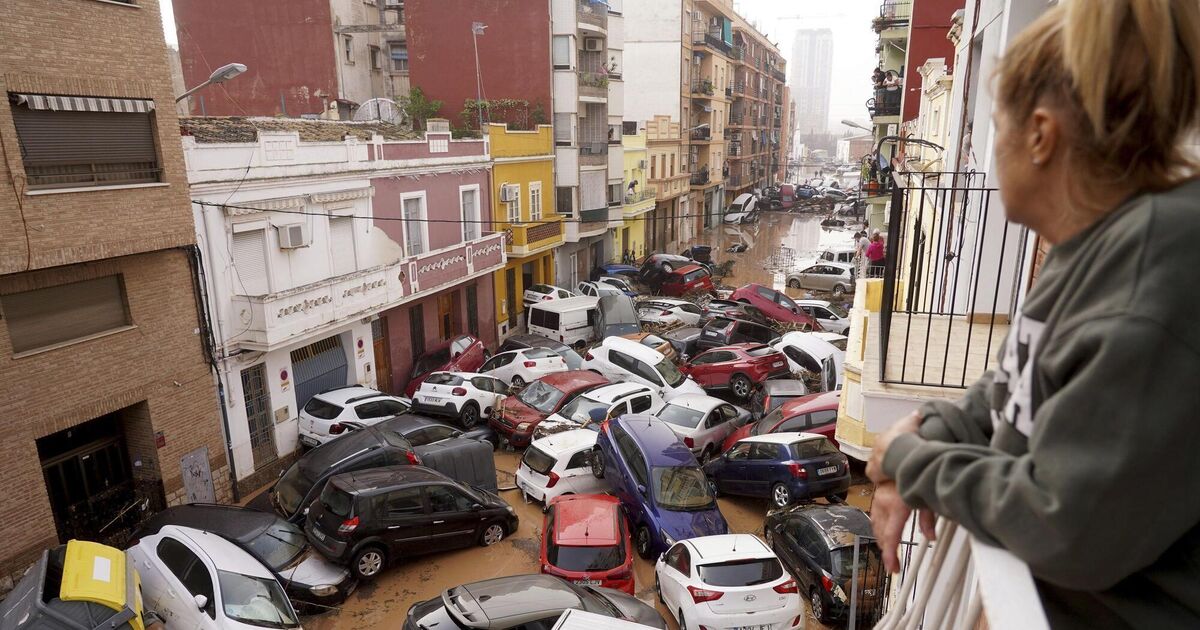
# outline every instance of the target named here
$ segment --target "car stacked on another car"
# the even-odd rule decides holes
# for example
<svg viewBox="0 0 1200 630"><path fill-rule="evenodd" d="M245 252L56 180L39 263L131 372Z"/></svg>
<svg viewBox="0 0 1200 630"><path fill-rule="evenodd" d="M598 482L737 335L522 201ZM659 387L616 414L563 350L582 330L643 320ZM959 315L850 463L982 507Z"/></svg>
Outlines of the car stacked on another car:
<svg viewBox="0 0 1200 630"><path fill-rule="evenodd" d="M750 417L748 412L718 398L706 395L687 394L673 398L654 415L667 424L702 463L719 452L724 439Z"/></svg>
<svg viewBox="0 0 1200 630"><path fill-rule="evenodd" d="M438 371L459 372L476 372L488 357L488 352L480 340L470 335L461 335L448 341L438 344L427 350L417 359L412 370L410 380L405 389L405 395L411 398L422 382L428 375Z"/></svg>
<svg viewBox="0 0 1200 630"><path fill-rule="evenodd" d="M704 466L704 470L716 491L727 494L769 498L776 507L784 507L796 500L820 497L846 498L851 479L847 458L823 436L817 434L786 432L744 438L735 443L733 447Z"/></svg>
<svg viewBox="0 0 1200 630"><path fill-rule="evenodd" d="M550 374L567 371L567 365L562 356L551 350L543 348L527 348L529 349L514 350L496 354L483 363L479 368L480 372L509 383L515 388L522 388L528 383Z"/></svg>
<svg viewBox="0 0 1200 630"><path fill-rule="evenodd" d="M603 375L612 381L630 381L645 384L659 391L665 401L675 396L688 393L703 393L703 389L693 380L685 375L661 353L631 340L618 337L608 337L599 345L587 352L584 362L584 368Z"/></svg>
<svg viewBox="0 0 1200 630"><path fill-rule="evenodd" d="M627 523L617 498L602 494L560 496L550 500L544 521L540 561L543 573L559 577L581 586L600 587L622 591L630 595L634 595L633 549Z"/></svg>
<svg viewBox="0 0 1200 630"><path fill-rule="evenodd" d="M695 344L698 351L736 344L747 343L768 344L779 338L779 334L770 327L743 320L718 317L710 320L703 328Z"/></svg>
<svg viewBox="0 0 1200 630"><path fill-rule="evenodd" d="M582 357L566 344L535 334L517 334L507 337L497 350L498 353L529 348L544 348L554 351L563 358L569 371L581 369Z"/></svg>
<svg viewBox="0 0 1200 630"><path fill-rule="evenodd" d="M299 441L305 447L316 447L347 433L349 429L346 423L352 421L361 425L373 424L409 410L409 404L400 398L358 385L351 385L322 392L311 397L300 411L298 422Z"/></svg>
<svg viewBox="0 0 1200 630"><path fill-rule="evenodd" d="M790 371L796 373L806 371L819 376L821 387L825 392L840 389L843 383L843 365L845 352L813 333L793 331L769 343L772 347L781 352L787 357Z"/></svg>
<svg viewBox="0 0 1200 630"><path fill-rule="evenodd" d="M653 349L661 353L669 360L674 362L678 356L672 344L661 336L653 333L643 332L622 335L622 337L640 343L640 344Z"/></svg>
<svg viewBox="0 0 1200 630"><path fill-rule="evenodd" d="M803 396L789 401L757 420L738 429L726 439L722 446L722 451L728 451L735 443L743 438L782 432L804 432L820 434L829 439L836 445L834 438L841 391L832 391Z"/></svg>
<svg viewBox="0 0 1200 630"><path fill-rule="evenodd" d="M698 292L716 296L715 287L710 270L697 264L689 264L662 274L657 290L664 296L680 297Z"/></svg>
<svg viewBox="0 0 1200 630"><path fill-rule="evenodd" d="M412 410L420 413L456 418L464 429L473 429L488 418L509 393L509 384L491 375L474 373L435 372L425 379L412 398Z"/></svg>
<svg viewBox="0 0 1200 630"><path fill-rule="evenodd" d="M802 380L794 379L771 379L760 384L751 397L749 408L752 420L757 421L791 400L805 396L810 393L806 385Z"/></svg>
<svg viewBox="0 0 1200 630"><path fill-rule="evenodd" d="M574 429L534 440L525 450L515 475L517 487L525 496L548 505L556 497L571 494L589 494L603 492L608 489L607 484L591 475L591 458L595 447L597 432L593 430Z"/></svg>
<svg viewBox="0 0 1200 630"><path fill-rule="evenodd" d="M811 316L804 312L794 300L782 292L754 283L750 283L739 288L731 294L730 299L755 306L769 318L786 324L805 325L811 330L821 330L819 323Z"/></svg>
<svg viewBox="0 0 1200 630"><path fill-rule="evenodd" d="M704 311L698 306L687 300L665 297L657 297L638 302L637 307L639 317L642 323L664 325L676 325L695 326L700 320Z"/></svg>
<svg viewBox="0 0 1200 630"><path fill-rule="evenodd" d="M597 281L589 281L585 282L581 282L577 285L576 292L578 295L585 296L599 297L609 295L626 295L621 289L610 284Z"/></svg>
<svg viewBox="0 0 1200 630"><path fill-rule="evenodd" d="M681 367L681 371L691 376L707 391L729 390L738 399L746 400L750 398L756 384L771 378L787 377L790 373L786 357L780 352L766 344L742 343L714 348L691 358L689 363Z"/></svg>
<svg viewBox="0 0 1200 630"><path fill-rule="evenodd" d="M539 438L559 432L579 428L586 428L596 432L600 423L611 417L618 417L627 413L648 413L654 415L663 407L664 403L656 390L647 385L633 382L620 382L596 387L578 395L570 402L538 424L534 432L534 437Z"/></svg>
<svg viewBox="0 0 1200 630"><path fill-rule="evenodd" d="M839 304L824 300L805 299L797 300L797 304L807 313L817 319L823 329L828 332L843 335L849 330L850 326L849 312Z"/></svg>
<svg viewBox="0 0 1200 630"><path fill-rule="evenodd" d="M728 319L742 320L766 326L770 325L770 320L756 307L748 303L722 299L713 299L706 304L702 312L702 317L695 325L703 327L714 318L721 317Z"/></svg>
<svg viewBox="0 0 1200 630"><path fill-rule="evenodd" d="M609 383L608 379L594 372L581 370L556 373L532 382L517 395L507 398L489 420L489 424L502 438L506 439L515 447L522 448L528 445L538 424L547 417L556 412L580 394L589 390Z"/></svg>

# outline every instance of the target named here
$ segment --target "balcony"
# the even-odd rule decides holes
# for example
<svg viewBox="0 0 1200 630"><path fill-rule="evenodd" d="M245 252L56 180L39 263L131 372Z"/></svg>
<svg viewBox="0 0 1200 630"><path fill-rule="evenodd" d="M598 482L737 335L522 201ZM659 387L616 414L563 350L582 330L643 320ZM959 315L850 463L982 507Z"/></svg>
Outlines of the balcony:
<svg viewBox="0 0 1200 630"><path fill-rule="evenodd" d="M579 94L581 98L601 99L606 100L608 95L609 77L607 73L599 72L589 72L579 71L578 78Z"/></svg>
<svg viewBox="0 0 1200 630"><path fill-rule="evenodd" d="M577 18L578 22L596 27L602 30L606 29L607 25L608 7L608 3L595 0L577 0Z"/></svg>
<svg viewBox="0 0 1200 630"><path fill-rule="evenodd" d="M694 187L697 186L705 186L710 183L711 180L708 168L704 167L699 171L692 174L690 178L690 185Z"/></svg>
<svg viewBox="0 0 1200 630"><path fill-rule="evenodd" d="M692 141L700 141L707 142L711 140L711 127L703 127L701 128L695 128L691 130L689 136Z"/></svg>
<svg viewBox="0 0 1200 630"><path fill-rule="evenodd" d="M740 111L735 113L730 113L728 121L729 126L739 127L743 125L744 116Z"/></svg>
<svg viewBox="0 0 1200 630"><path fill-rule="evenodd" d="M715 87L710 79L702 79L693 82L691 86L691 93L694 98L701 98L710 97L715 94Z"/></svg>
<svg viewBox="0 0 1200 630"><path fill-rule="evenodd" d="M744 81L738 81L733 84L732 89L733 93L737 95L746 95L746 85Z"/></svg>
<svg viewBox="0 0 1200 630"><path fill-rule="evenodd" d="M879 16L872 20L872 27L878 33L883 31L907 26L910 20L912 11L912 0L884 0L880 6Z"/></svg>
<svg viewBox="0 0 1200 630"><path fill-rule="evenodd" d="M782 83L786 83L786 77L785 73L780 70L776 68L771 68L771 76L777 81Z"/></svg>
<svg viewBox="0 0 1200 630"><path fill-rule="evenodd" d="M708 47L727 56L732 55L732 46L724 42L723 37L723 32L719 29L695 29L692 33L692 41L693 45L703 45Z"/></svg>
<svg viewBox="0 0 1200 630"><path fill-rule="evenodd" d="M654 200L656 196L654 191L645 190L625 194L624 203L626 205L634 205L647 200Z"/></svg>
<svg viewBox="0 0 1200 630"><path fill-rule="evenodd" d="M735 61L744 62L746 54L745 53L745 47L741 45L736 45L732 47L730 57Z"/></svg>
<svg viewBox="0 0 1200 630"><path fill-rule="evenodd" d="M511 233L508 250L511 256L522 257L537 253L555 247L563 242L563 222L560 216L548 217L543 222L515 224L509 224L504 227Z"/></svg>
<svg viewBox="0 0 1200 630"><path fill-rule="evenodd" d="M899 116L901 108L901 100L903 92L902 86L893 88L877 88L875 91L875 97L867 101L867 107L870 117L875 118L893 116Z"/></svg>
<svg viewBox="0 0 1200 630"><path fill-rule="evenodd" d="M607 165L609 148L607 140L601 141L597 141L588 139L579 141L579 152L580 156L579 161L581 166L596 166Z"/></svg>

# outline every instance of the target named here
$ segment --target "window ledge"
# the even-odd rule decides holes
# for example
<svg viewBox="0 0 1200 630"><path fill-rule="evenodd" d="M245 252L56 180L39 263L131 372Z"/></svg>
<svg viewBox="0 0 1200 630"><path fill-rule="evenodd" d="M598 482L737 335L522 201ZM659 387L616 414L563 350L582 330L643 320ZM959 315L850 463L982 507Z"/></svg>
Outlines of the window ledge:
<svg viewBox="0 0 1200 630"><path fill-rule="evenodd" d="M11 356L14 360L36 355L109 336L136 329L137 325L129 325L61 342L47 346L15 353Z"/></svg>
<svg viewBox="0 0 1200 630"><path fill-rule="evenodd" d="M150 183L128 184L58 188L53 188L30 190L23 193L28 196L34 196L99 191L131 189L168 187L170 184L166 182L154 182ZM95 0L98 1L110 1L108 0Z"/></svg>
<svg viewBox="0 0 1200 630"><path fill-rule="evenodd" d="M139 5L134 3L122 2L115 0L93 0L93 1L107 4L114 5L122 6L128 8L139 9L143 8Z"/></svg>

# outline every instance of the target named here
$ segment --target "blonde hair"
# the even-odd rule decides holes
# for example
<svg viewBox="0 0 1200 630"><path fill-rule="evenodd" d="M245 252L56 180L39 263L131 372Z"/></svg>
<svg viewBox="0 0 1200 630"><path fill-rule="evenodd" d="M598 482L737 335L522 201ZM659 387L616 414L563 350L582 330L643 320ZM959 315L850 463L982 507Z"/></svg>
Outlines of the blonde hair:
<svg viewBox="0 0 1200 630"><path fill-rule="evenodd" d="M1162 190L1196 174L1197 169L1186 143L1196 141L1200 87L1196 77L1200 67L1200 3L1196 0L1063 0L1015 38L996 71L1000 105L1018 121L1025 121L1038 105L1056 108L1067 118L1066 140L1073 160L1092 174L1091 181L1112 181L1134 186L1137 190Z"/></svg>

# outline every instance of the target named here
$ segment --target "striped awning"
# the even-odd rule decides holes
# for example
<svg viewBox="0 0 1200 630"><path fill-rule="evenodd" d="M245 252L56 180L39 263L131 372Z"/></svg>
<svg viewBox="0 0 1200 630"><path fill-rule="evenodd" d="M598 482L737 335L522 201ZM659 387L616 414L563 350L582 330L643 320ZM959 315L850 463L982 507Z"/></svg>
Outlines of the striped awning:
<svg viewBox="0 0 1200 630"><path fill-rule="evenodd" d="M31 94L16 94L16 103L34 110L69 111L121 113L148 113L155 109L154 101L146 99L127 99L115 98L45 95Z"/></svg>

